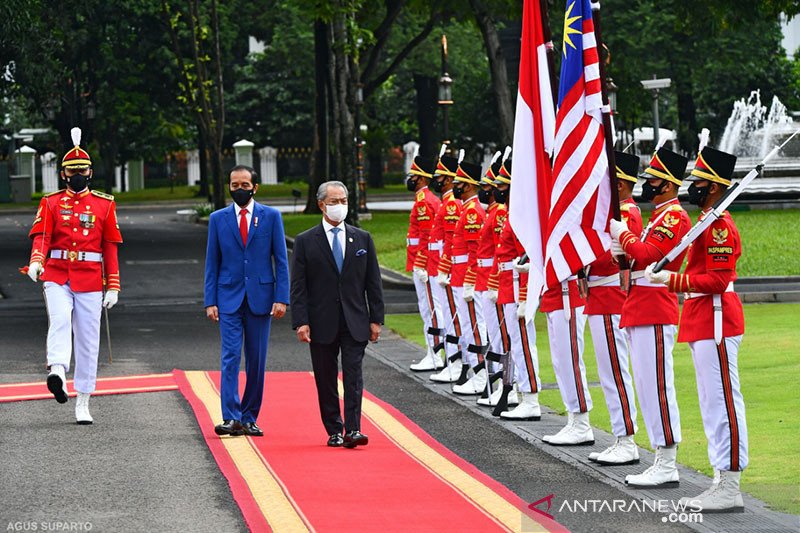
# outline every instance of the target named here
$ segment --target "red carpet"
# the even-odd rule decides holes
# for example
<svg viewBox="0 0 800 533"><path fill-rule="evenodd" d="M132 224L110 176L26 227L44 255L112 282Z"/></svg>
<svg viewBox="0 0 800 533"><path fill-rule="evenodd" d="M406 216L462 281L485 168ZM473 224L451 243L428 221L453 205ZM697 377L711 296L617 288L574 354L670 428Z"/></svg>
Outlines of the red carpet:
<svg viewBox="0 0 800 533"><path fill-rule="evenodd" d="M221 419L218 393L219 373L176 372L176 381L193 408L205 438L223 473L227 478L248 525L254 531L292 529L335 531L352 528L364 531L519 531L564 531L559 524L529 511L526 503L509 490L451 452L391 406L366 393L362 416L362 431L370 437L369 446L353 450L327 448L326 436L320 420L313 378L310 373L267 373L264 406L258 422L265 432L264 438L218 437L213 432L213 425Z"/></svg>
<svg viewBox="0 0 800 533"><path fill-rule="evenodd" d="M156 374L97 378L97 389L92 395L99 395L122 394L174 390L178 388L172 373ZM40 382L0 384L0 403L30 400L53 399L53 395L48 391L44 377ZM76 396L71 379L67 383L70 397Z"/></svg>

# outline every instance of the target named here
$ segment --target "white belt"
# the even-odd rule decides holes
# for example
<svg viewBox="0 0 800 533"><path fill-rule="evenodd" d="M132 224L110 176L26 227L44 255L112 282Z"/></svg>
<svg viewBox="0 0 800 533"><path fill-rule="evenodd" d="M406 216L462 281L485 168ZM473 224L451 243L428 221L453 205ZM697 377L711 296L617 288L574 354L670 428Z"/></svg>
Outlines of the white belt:
<svg viewBox="0 0 800 533"><path fill-rule="evenodd" d="M437 251L441 252L443 248L443 242L441 241L437 241L433 242L429 242L428 245L428 250L433 251Z"/></svg>
<svg viewBox="0 0 800 533"><path fill-rule="evenodd" d="M410 246L415 246L419 245L419 238L407 238L407 245Z"/></svg>
<svg viewBox="0 0 800 533"><path fill-rule="evenodd" d="M512 261L508 261L506 262L499 262L498 265L498 271L502 272L503 271L513 270L514 262Z"/></svg>
<svg viewBox="0 0 800 533"><path fill-rule="evenodd" d="M711 294L713 307L714 333L714 339L716 344L719 345L723 339L722 320L722 294L717 293L715 294ZM709 295L710 294L698 293L685 293L685 299L691 299ZM731 280L726 288L725 292L734 292L734 284Z"/></svg>
<svg viewBox="0 0 800 533"><path fill-rule="evenodd" d="M588 287L590 288L603 286L607 286L619 283L619 274L615 274L607 276L588 276Z"/></svg>
<svg viewBox="0 0 800 533"><path fill-rule="evenodd" d="M102 254L95 252L85 252L62 250L50 250L50 257L54 259L61 259L74 261L102 262Z"/></svg>
<svg viewBox="0 0 800 533"><path fill-rule="evenodd" d="M462 255L454 256L451 259L451 263L454 265L458 264L462 264L468 262L469 256L466 254Z"/></svg>
<svg viewBox="0 0 800 533"><path fill-rule="evenodd" d="M492 267L494 263L494 258L492 257L493 258L477 259L477 263L478 267L485 268Z"/></svg>

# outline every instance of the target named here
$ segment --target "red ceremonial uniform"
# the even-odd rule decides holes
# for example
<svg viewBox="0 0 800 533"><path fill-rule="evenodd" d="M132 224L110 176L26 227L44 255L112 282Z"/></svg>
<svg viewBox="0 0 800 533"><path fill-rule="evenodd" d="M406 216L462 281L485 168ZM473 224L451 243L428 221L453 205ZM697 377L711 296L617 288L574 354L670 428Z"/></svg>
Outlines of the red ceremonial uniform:
<svg viewBox="0 0 800 533"><path fill-rule="evenodd" d="M443 194L440 210L441 216L441 226L443 245L437 272L441 272L446 274L450 274L452 265L451 263L453 239L456 226L460 218L462 205L461 200L456 198L451 190ZM440 218L437 213L437 220Z"/></svg>
<svg viewBox="0 0 800 533"><path fill-rule="evenodd" d="M516 302L514 291L514 272L510 262L525 253L524 248L516 236L511 226L510 219L506 218L499 239L495 256L496 272L492 278L497 280L498 288L498 303L502 305ZM528 273L520 273L518 281L520 301L526 301L526 296L528 277ZM494 281L490 281L490 285L494 285Z"/></svg>
<svg viewBox="0 0 800 533"><path fill-rule="evenodd" d="M634 262L632 268L632 277L640 276L648 265L662 259L670 250L676 246L691 227L691 220L676 198L657 207L653 212L641 240L632 231L624 231L620 236L620 244L625 252ZM640 283L645 278L640 277L633 282L623 307L620 327L662 324L677 324L679 311L677 297L665 287L648 286ZM685 256L685 252L666 266L666 270L678 271Z"/></svg>
<svg viewBox="0 0 800 533"><path fill-rule="evenodd" d="M723 216L712 224L689 248L687 265L683 274L670 275L669 290L673 292L695 293L699 296L685 300L681 316L678 337L678 342L690 342L714 338L714 327L712 294L722 294L723 337L731 337L744 334L744 319L741 301L735 292L726 290L737 278L736 263L741 254L741 240L737 229L729 213L725 212Z"/></svg>
<svg viewBox="0 0 800 533"><path fill-rule="evenodd" d="M30 262L41 262L45 267L40 279L63 285L69 282L72 292L84 292L101 291L105 281L106 289L120 291L120 284L117 245L122 242L116 215L113 196L100 192L87 190L77 194L68 189L42 197L29 237L33 240ZM102 262L90 259L99 258L102 253Z"/></svg>
<svg viewBox="0 0 800 533"><path fill-rule="evenodd" d="M416 192L415 201L410 213L409 229L407 235L407 254L406 271L410 271L414 268L427 268L428 244L436 215L441 202L426 186Z"/></svg>
<svg viewBox="0 0 800 533"><path fill-rule="evenodd" d="M591 315L621 314L623 305L627 294L619 288L619 283L590 287L584 314ZM635 201L629 198L620 203L620 209L621 221L626 223L631 232L637 235L641 234L643 227L641 212ZM614 276L619 274L619 266L613 259L609 250L591 264L589 271L590 278Z"/></svg>
<svg viewBox="0 0 800 533"><path fill-rule="evenodd" d="M491 274L496 271L496 268L494 256L507 215L507 208L505 204L499 204L494 202L490 204L486 214L486 219L482 228L477 253L477 258L478 264L476 270L477 276L475 286L475 291L486 291L488 288L488 281Z"/></svg>
<svg viewBox="0 0 800 533"><path fill-rule="evenodd" d="M475 285L477 274L475 270L477 266L477 252L482 229L486 214L476 195L463 202L459 220L455 228L453 235L450 258L452 263L451 276L451 286L456 287L462 287L465 283Z"/></svg>

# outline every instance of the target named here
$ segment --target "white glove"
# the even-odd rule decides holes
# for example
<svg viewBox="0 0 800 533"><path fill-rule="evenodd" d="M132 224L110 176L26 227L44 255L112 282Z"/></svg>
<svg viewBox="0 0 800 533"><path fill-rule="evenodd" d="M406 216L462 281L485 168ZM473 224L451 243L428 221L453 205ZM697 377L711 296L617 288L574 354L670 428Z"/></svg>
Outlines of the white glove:
<svg viewBox="0 0 800 533"><path fill-rule="evenodd" d="M525 318L527 305L527 301L523 301L518 304L517 311L517 319L523 319Z"/></svg>
<svg viewBox="0 0 800 533"><path fill-rule="evenodd" d="M111 309L118 301L118 296L119 290L108 290L105 295L102 306L107 309Z"/></svg>
<svg viewBox="0 0 800 533"><path fill-rule="evenodd" d="M609 232L613 240L619 241L620 236L624 231L628 230L627 224L624 222L611 219L609 228Z"/></svg>
<svg viewBox="0 0 800 533"><path fill-rule="evenodd" d="M518 273L528 273L530 270L530 263L529 261L523 264L519 264L520 258L518 257L513 260L513 269Z"/></svg>
<svg viewBox="0 0 800 533"><path fill-rule="evenodd" d="M33 282L37 282L41 274L44 270L42 263L37 261L35 261L30 263L27 274Z"/></svg>
<svg viewBox="0 0 800 533"><path fill-rule="evenodd" d="M652 263L646 267L645 272L645 277L649 282L659 284L668 285L670 277L670 273L664 271L660 271L656 273L653 272L653 268L655 267L656 263Z"/></svg>
<svg viewBox="0 0 800 533"><path fill-rule="evenodd" d="M450 284L449 275L446 274L441 272L436 276L436 281L440 286L445 287Z"/></svg>
<svg viewBox="0 0 800 533"><path fill-rule="evenodd" d="M466 282L463 286L463 297L464 301L469 302L474 301L475 286L471 284L466 284Z"/></svg>
<svg viewBox="0 0 800 533"><path fill-rule="evenodd" d="M418 268L414 268L413 270L413 274L415 278L419 281L423 283L427 283L429 280L428 274L426 270L424 269Z"/></svg>
<svg viewBox="0 0 800 533"><path fill-rule="evenodd" d="M620 243L616 240L612 240L611 243L610 249L612 256L616 257L619 256L624 255L624 251L622 248Z"/></svg>
<svg viewBox="0 0 800 533"><path fill-rule="evenodd" d="M486 296L489 301L495 304L498 300L499 294L499 290L489 289L486 292Z"/></svg>

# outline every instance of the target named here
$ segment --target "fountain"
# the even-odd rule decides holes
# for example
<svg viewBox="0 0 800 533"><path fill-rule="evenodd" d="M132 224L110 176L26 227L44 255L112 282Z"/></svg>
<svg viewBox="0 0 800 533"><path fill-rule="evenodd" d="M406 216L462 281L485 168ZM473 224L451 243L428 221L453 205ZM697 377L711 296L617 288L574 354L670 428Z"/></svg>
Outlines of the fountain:
<svg viewBox="0 0 800 533"><path fill-rule="evenodd" d="M758 160L762 158L771 150L774 145L779 144L798 128L800 124L795 123L787 113L786 108L775 95L769 109L761 103L760 90L754 90L746 100L743 98L735 102L720 142L719 149L736 155L743 160ZM800 143L791 142L779 155L786 157L800 157Z"/></svg>

